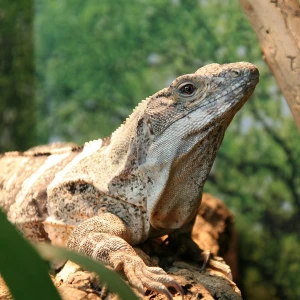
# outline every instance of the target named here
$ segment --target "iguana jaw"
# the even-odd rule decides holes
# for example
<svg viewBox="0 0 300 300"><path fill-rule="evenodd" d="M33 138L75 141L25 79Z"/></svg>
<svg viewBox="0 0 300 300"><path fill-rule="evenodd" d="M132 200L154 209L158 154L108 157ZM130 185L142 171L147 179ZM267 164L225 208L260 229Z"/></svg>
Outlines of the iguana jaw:
<svg viewBox="0 0 300 300"><path fill-rule="evenodd" d="M225 65L212 64L200 69L193 75L187 75L190 79L202 81L201 85L206 90L191 104L187 102L183 104L185 108L182 115L177 115L175 121L159 131L159 134L149 149L145 166L148 173L148 177L153 179L155 186L148 186L147 209L150 222L153 228L179 228L190 221L195 215L201 202L202 190L224 136L225 131L234 116L249 98L258 82L258 70L254 65L247 63L236 63ZM166 92L174 99L176 95L171 89L178 83L174 82Z"/></svg>

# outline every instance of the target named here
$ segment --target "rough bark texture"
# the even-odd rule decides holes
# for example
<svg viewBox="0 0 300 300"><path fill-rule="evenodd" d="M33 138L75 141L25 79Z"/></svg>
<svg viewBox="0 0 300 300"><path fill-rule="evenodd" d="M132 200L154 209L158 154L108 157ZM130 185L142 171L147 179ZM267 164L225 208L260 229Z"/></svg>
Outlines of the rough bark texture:
<svg viewBox="0 0 300 300"><path fill-rule="evenodd" d="M199 210L194 228L192 234L194 241L203 248L211 250L212 254L217 254L226 257L231 252L236 260L234 245L234 241L233 218L223 202L205 193L203 198L203 202ZM242 299L240 292L234 282L229 280L226 276L221 273L209 268L203 273L200 272L200 266L192 262L188 262L181 260L176 260L171 267L165 269L183 287L185 294L185 300L190 299L217 300L228 299L234 299L238 300ZM80 267L70 262L68 262L61 272L56 275L53 279L64 300L93 299L117 299L117 296L109 293L105 296L101 295L102 288L100 282L94 274L81 269ZM143 250L148 252L149 256L136 248L137 252L148 265L157 265L160 261L160 256L164 256L172 255L172 253L165 253L165 249L158 239L150 244L142 245ZM164 295L153 292L147 291L144 299L165 299ZM0 299L10 299L8 292L0 282ZM175 294L175 290L172 289L174 300L182 299L179 294Z"/></svg>
<svg viewBox="0 0 300 300"><path fill-rule="evenodd" d="M240 3L259 39L264 57L276 79L288 103L291 110L298 129L300 130L300 41L300 5L298 0L240 0Z"/></svg>

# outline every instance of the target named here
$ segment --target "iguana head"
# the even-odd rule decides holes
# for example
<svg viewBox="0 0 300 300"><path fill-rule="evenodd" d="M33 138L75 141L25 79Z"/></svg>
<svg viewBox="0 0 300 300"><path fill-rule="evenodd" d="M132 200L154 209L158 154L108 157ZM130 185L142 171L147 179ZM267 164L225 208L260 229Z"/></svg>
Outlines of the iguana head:
<svg viewBox="0 0 300 300"><path fill-rule="evenodd" d="M162 90L152 96L148 104L146 111L149 117L149 124L157 137L165 130L178 120L188 115L197 110L199 117L196 124L188 124L192 127L196 125L197 130L206 126L211 123L223 123L225 119L232 117L241 107L247 100L252 93L258 81L259 77L258 69L252 64L244 62L221 65L217 64L211 64L199 69L194 74L187 74L179 77L174 80L169 87Z"/></svg>
<svg viewBox="0 0 300 300"><path fill-rule="evenodd" d="M234 116L252 94L259 79L259 73L256 67L252 64L244 62L221 65L211 64L199 69L195 73L181 76L174 80L171 85L149 98L143 115L147 120L147 125L153 136L153 141L147 151L147 156L143 166L148 177L149 187L148 185L147 209L151 225L155 228L178 228L190 221L195 215L200 205L203 186L209 173L223 138L226 129Z"/></svg>

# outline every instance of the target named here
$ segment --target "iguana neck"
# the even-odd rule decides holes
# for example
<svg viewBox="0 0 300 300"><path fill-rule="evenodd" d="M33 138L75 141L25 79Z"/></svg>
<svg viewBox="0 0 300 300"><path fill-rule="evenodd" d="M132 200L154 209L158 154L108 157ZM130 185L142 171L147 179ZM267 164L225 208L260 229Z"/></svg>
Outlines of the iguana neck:
<svg viewBox="0 0 300 300"><path fill-rule="evenodd" d="M126 120L111 136L107 151L109 160L112 165L116 165L120 171L116 171L116 176L123 173L127 173L128 169L135 169L146 160L147 151L153 140L154 136L150 128L147 123L146 107L150 97L143 101L136 107L132 113Z"/></svg>

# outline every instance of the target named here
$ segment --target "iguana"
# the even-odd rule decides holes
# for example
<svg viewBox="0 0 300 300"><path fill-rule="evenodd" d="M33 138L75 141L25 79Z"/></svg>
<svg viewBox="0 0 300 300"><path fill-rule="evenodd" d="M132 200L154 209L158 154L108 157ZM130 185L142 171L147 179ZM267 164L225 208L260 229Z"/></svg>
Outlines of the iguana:
<svg viewBox="0 0 300 300"><path fill-rule="evenodd" d="M173 286L183 295L181 287L159 267L147 267L131 246L149 239L167 234L174 236L188 233L201 202L202 190L224 136L225 131L234 116L250 97L259 79L258 69L252 64L243 62L221 65L213 64L202 67L194 73L178 77L167 87L141 102L127 119L110 137L89 142L81 146L58 144L38 146L25 152L8 152L0 156L0 206L10 219L32 243L46 241L81 252L118 270L123 270L131 284L142 292L147 288L163 293L171 300L172 296L167 287Z"/></svg>

